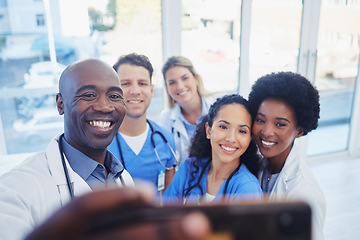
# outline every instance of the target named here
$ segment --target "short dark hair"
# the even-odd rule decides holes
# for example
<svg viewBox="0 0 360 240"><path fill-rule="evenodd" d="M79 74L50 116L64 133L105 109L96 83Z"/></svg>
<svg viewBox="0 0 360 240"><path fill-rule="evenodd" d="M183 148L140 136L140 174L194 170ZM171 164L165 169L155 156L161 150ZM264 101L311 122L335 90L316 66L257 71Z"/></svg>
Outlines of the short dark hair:
<svg viewBox="0 0 360 240"><path fill-rule="evenodd" d="M280 72L276 73L271 73L260 78L255 82L249 95L249 107L252 114L252 119L254 120L260 105L265 99L273 98L282 100L288 103L293 109L296 115L298 124L303 130L303 135L304 135L317 128L320 110L319 93L309 80L299 74L291 72Z"/></svg>
<svg viewBox="0 0 360 240"><path fill-rule="evenodd" d="M150 82L152 77L153 71L153 67L148 57L141 54L131 53L129 54L120 56L120 57L117 62L113 65L114 70L117 72L118 68L123 64L127 64L144 67L145 68L148 70L150 77Z"/></svg>

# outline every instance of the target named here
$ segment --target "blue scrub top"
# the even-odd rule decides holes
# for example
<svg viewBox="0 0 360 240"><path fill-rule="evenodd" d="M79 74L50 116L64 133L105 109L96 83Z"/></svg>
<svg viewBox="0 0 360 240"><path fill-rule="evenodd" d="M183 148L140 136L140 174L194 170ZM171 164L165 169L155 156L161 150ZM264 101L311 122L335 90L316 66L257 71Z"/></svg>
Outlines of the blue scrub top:
<svg viewBox="0 0 360 240"><path fill-rule="evenodd" d="M204 173L199 182L200 188L199 186L193 187L197 182L206 163L210 159L202 159L195 164L199 166L199 170L193 174L195 176L194 181L191 181L192 178L192 173L195 168L193 164L194 158L187 158L180 166L174 177L172 182L163 195L163 200L165 204L177 204L205 202L205 197L207 186L207 177L209 166L204 169ZM263 193L258 180L248 169L243 163L230 180L227 189L225 199L228 202L250 200L263 200ZM223 194L226 182L225 180L215 198L213 202L218 202L222 201ZM184 196L189 188L192 188L187 196Z"/></svg>
<svg viewBox="0 0 360 240"><path fill-rule="evenodd" d="M143 147L138 155L135 154L122 137L118 132L112 143L108 146L108 150L115 155L117 159L121 162L121 158L120 153L118 146L118 140L119 140L123 155L126 170L129 172L133 179L139 179L147 181L153 183L157 190L158 182L158 175L161 170L166 171L160 163L157 157L151 142L151 138L152 132L150 127L147 137ZM167 167L172 167L176 164L176 160L168 146L159 134L155 134L154 139L155 145L162 163ZM162 133L169 143L173 149L175 149L175 145L173 137L171 133L164 128L159 126L153 121L149 120L150 123L154 130Z"/></svg>

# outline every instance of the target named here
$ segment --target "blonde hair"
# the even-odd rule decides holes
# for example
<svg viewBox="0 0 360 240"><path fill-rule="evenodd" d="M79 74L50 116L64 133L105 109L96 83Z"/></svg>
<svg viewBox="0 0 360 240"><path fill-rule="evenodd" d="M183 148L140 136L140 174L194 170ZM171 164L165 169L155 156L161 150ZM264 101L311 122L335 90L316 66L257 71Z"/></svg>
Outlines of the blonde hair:
<svg viewBox="0 0 360 240"><path fill-rule="evenodd" d="M193 75L193 76L197 78L198 81L197 90L200 96L206 96L210 95L208 91L204 88L203 82L201 77L197 72L194 67L192 63L188 58L181 56L174 56L167 59L162 68L162 72L164 80L165 88L167 84L165 75L167 71L172 68L178 66L187 68ZM168 92L167 91L168 107L172 108L175 105L176 101L170 96Z"/></svg>

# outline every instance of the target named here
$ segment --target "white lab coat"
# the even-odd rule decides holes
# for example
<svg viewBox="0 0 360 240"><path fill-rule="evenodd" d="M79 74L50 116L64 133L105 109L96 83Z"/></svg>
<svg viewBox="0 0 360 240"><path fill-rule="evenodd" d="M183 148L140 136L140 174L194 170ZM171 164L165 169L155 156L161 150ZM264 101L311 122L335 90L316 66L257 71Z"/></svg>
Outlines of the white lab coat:
<svg viewBox="0 0 360 240"><path fill-rule="evenodd" d="M269 201L280 200L302 200L306 202L311 206L312 212L312 240L321 240L324 238L323 234L323 230L326 213L326 201L322 191L308 165L301 157L297 141L295 140L294 144L279 175L269 196ZM260 182L266 166L267 166L268 161L265 157L261 161L260 171L258 178Z"/></svg>
<svg viewBox="0 0 360 240"><path fill-rule="evenodd" d="M35 154L13 169L1 176L0 181L0 239L8 240L13 239L17 240L22 239L36 226L43 222L47 218L70 200L70 195L65 176L58 146L58 136L49 143L46 151ZM88 184L75 172L71 168L65 156L66 164L76 197L92 190ZM133 180L125 169L122 175L123 179L126 185L134 185ZM121 182L118 178L117 184L121 186Z"/></svg>
<svg viewBox="0 0 360 240"><path fill-rule="evenodd" d="M174 139L177 153L179 161L178 165L184 161L189 155L189 149L191 142L191 137L188 136L184 123L180 119L181 111L179 111L179 105L177 102L172 108L168 108L164 109L161 113L159 124L164 127L173 134ZM222 92L221 94L217 94L211 95L207 97L202 97L204 100L209 110L211 104L215 102L217 98L223 96Z"/></svg>

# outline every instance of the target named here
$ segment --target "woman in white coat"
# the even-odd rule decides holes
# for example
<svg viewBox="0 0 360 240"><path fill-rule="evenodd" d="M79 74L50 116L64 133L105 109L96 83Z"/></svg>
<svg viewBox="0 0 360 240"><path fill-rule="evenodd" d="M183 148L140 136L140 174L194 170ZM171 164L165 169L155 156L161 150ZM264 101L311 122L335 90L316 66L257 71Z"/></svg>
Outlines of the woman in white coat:
<svg viewBox="0 0 360 240"><path fill-rule="evenodd" d="M196 128L196 125L201 122L202 117L206 115L211 105L221 94L209 94L205 89L203 85L202 79L195 69L191 61L183 56L173 56L168 59L163 66L162 71L168 98L168 108L162 111L159 124L165 127L173 134L179 159L179 164L187 158L189 154L189 147Z"/></svg>
<svg viewBox="0 0 360 240"><path fill-rule="evenodd" d="M249 96L249 102L254 121L252 131L254 139L263 157L261 161L260 171L258 177L263 191L268 194L270 200L303 200L309 203L312 209L312 229L313 235L312 239L317 240L323 239L323 229L326 211L326 205L325 198L316 180L306 162L301 158L301 154L296 140L317 128L320 108L318 91L313 86L307 79L298 74L287 72L279 72L266 75L257 80L253 86Z"/></svg>

